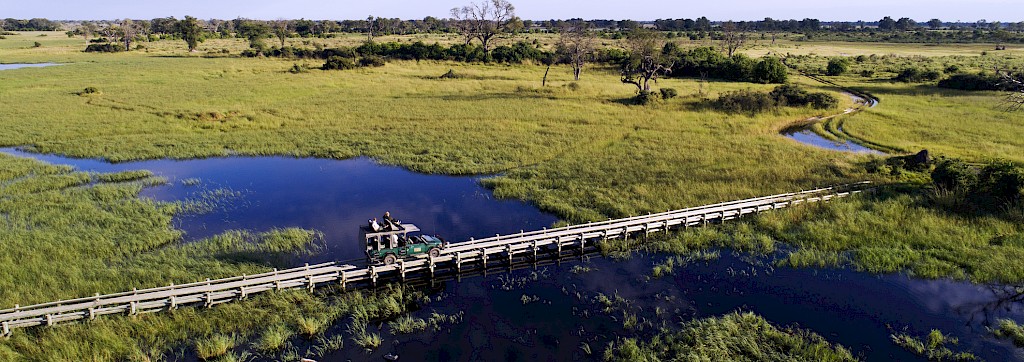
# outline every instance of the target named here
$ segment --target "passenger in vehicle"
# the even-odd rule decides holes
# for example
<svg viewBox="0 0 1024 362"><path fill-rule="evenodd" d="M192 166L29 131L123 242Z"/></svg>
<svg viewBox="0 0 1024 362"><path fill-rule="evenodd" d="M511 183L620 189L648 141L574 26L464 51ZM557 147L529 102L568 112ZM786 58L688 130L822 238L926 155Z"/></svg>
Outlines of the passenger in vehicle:
<svg viewBox="0 0 1024 362"><path fill-rule="evenodd" d="M386 211L383 216L382 221L386 230L400 230L399 226L400 226L401 222L391 217L390 212Z"/></svg>
<svg viewBox="0 0 1024 362"><path fill-rule="evenodd" d="M375 218L368 220L370 229L375 232L381 231L381 225L378 223L376 218Z"/></svg>

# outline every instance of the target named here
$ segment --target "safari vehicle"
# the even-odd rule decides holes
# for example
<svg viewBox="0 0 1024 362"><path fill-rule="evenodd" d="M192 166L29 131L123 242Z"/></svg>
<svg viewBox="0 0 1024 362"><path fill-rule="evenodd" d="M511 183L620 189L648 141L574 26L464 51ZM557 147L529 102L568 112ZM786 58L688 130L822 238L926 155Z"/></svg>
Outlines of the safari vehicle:
<svg viewBox="0 0 1024 362"><path fill-rule="evenodd" d="M425 235L410 235L410 233L416 233L421 230L413 224L396 225L397 229L392 230L374 231L368 226L360 226L360 235L365 244L368 262L375 263L393 264L398 260L413 256L426 254L435 257L439 256L446 244L441 238Z"/></svg>

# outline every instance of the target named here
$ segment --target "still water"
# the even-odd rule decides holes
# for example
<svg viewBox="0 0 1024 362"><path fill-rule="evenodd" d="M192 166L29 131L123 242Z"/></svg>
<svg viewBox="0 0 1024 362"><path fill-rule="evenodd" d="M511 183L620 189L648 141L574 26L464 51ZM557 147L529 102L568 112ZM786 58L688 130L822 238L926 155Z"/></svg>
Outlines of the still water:
<svg viewBox="0 0 1024 362"><path fill-rule="evenodd" d="M434 313L461 316L457 323L443 324L440 329L394 336L385 323L373 323L367 328L385 338L381 348L366 352L347 339L345 348L318 360L379 360L390 352L407 361L558 361L599 359L608 343L622 337L648 338L662 326L677 328L680 322L738 311L753 311L777 325L804 327L848 348L867 361L924 361L891 343L890 334L903 332L922 337L935 328L961 340L953 349L971 352L988 361L1024 361L1024 355L1009 342L993 338L987 329L1002 317L1024 322L1023 291L1008 286L982 286L950 280L920 280L901 275L873 275L846 270L774 268L769 261L722 252L721 259L678 265L672 275L652 279L652 267L668 256L639 253L620 261L597 256L572 259L556 265L437 283L426 291L434 299L412 315L426 320ZM345 161L278 157L237 157L182 161L162 160L112 164L100 160L76 159L1 149L5 153L73 166L83 171L106 172L147 169L170 180L168 185L146 189L142 196L165 201L191 199L211 190L230 190L238 195L224 206L208 214L178 217L175 224L192 240L232 229L265 230L276 227L302 227L324 231L329 249L315 260L351 259L363 255L356 239L356 226L386 210L430 232L458 240L547 227L557 219L519 201L497 200L472 177L426 176L360 158ZM601 294L626 301L607 312L595 300ZM637 327L625 328L622 321L626 315L637 315ZM343 334L348 321L343 321L329 330ZM309 342L297 337L293 344L301 347ZM259 356L258 360L274 360L276 356Z"/></svg>
<svg viewBox="0 0 1024 362"><path fill-rule="evenodd" d="M366 256L358 238L358 227L371 218L380 218L386 210L402 222L416 224L425 233L439 235L450 241L459 241L551 226L558 219L522 201L494 199L490 191L480 185L477 178L417 174L398 167L380 165L367 158L341 160L277 157L236 157L189 160L157 160L114 164L94 159L75 159L53 155L39 155L5 147L0 152L33 158L55 164L70 165L81 171L112 172L131 170L149 170L169 181L166 185L145 189L141 196L160 201L200 199L214 191L224 190L215 194L228 197L209 213L176 216L174 226L184 231L186 240L196 240L231 230L265 231L275 228L299 227L323 232L327 250L307 262L347 260Z"/></svg>
<svg viewBox="0 0 1024 362"><path fill-rule="evenodd" d="M14 64L0 64L0 70L10 70L24 68L33 68L42 67L57 66L62 64L54 63L41 63L21 64L18 63Z"/></svg>

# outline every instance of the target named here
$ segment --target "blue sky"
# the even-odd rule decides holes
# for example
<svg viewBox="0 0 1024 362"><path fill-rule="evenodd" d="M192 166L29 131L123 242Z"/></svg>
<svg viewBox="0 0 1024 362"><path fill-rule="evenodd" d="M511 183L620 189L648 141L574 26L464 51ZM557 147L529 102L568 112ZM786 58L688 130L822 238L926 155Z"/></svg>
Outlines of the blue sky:
<svg viewBox="0 0 1024 362"><path fill-rule="evenodd" d="M516 6L518 15L525 19L541 20L554 18L619 19L653 20L660 18L692 18L707 16L713 20L757 20L769 17L784 19L809 17L824 20L877 20L884 16L910 17L920 21L936 18L948 21L972 21L980 20L1012 22L1024 21L1024 0L776 0L600 0L578 1L534 0L509 0ZM0 6L0 18L99 19L131 18L148 19L157 17L190 15L205 19L211 18L230 19L241 17L257 19L361 19L369 15L410 19L420 19L426 16L447 17L450 8L467 4L471 0L443 0L433 1L411 0L289 0L162 0L158 1L132 0L47 1L43 0L3 0Z"/></svg>

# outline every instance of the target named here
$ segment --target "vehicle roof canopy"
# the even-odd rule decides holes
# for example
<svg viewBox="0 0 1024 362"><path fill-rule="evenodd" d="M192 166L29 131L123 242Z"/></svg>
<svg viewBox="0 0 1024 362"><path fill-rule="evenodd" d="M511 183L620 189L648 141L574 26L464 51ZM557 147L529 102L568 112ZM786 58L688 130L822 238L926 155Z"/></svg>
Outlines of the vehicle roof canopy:
<svg viewBox="0 0 1024 362"><path fill-rule="evenodd" d="M360 226L360 234L366 239L379 236L386 236L398 234L406 234L412 232L417 232L421 230L414 224L401 224L403 225L398 225L399 229L394 230L378 231L373 231L370 227L366 225Z"/></svg>

